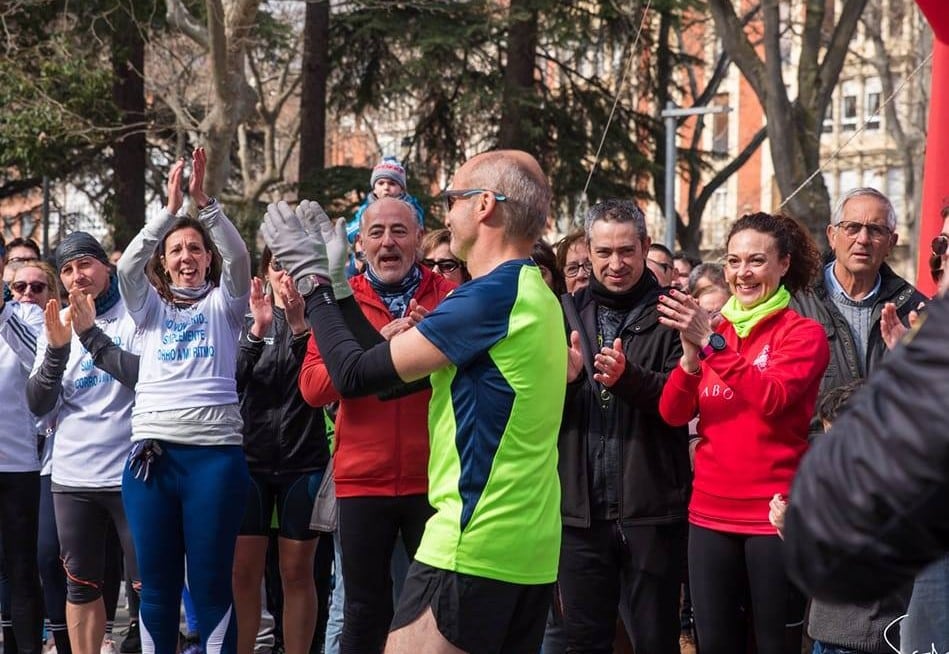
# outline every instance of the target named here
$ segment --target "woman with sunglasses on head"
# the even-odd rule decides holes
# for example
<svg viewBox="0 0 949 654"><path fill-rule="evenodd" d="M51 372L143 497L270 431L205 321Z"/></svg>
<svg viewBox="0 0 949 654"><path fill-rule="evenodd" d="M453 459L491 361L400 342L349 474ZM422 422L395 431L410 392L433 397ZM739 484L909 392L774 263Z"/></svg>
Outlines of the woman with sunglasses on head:
<svg viewBox="0 0 949 654"><path fill-rule="evenodd" d="M422 257L420 263L434 272L459 285L471 279L465 264L452 254L450 247L451 234L449 230L444 228L429 232L422 238L421 249Z"/></svg>
<svg viewBox="0 0 949 654"><path fill-rule="evenodd" d="M279 527L279 563L283 592L283 635L286 654L303 654L309 651L317 620L317 598L312 569L319 535L309 527L315 498L330 456L323 409L308 406L299 391L298 379L310 332L304 313L304 304L291 279L273 257L268 247L261 257L260 276L251 281L250 308L240 338L237 365L237 384L244 424L244 448L251 479L243 521L237 541L233 579L238 630L238 652L252 654L261 616L261 583L263 579L272 516L276 510Z"/></svg>
<svg viewBox="0 0 949 654"><path fill-rule="evenodd" d="M42 327L42 312L30 304L15 301L8 285L0 281L3 292L0 302L0 392L5 400L0 415L0 537L2 543L0 562L6 574L10 597L9 609L13 632L20 652L38 654L42 651L41 628L43 610L36 556L40 486L39 479L40 463L35 440L35 420L30 411L23 391L35 356L37 333ZM0 277L4 271L5 240L0 232Z"/></svg>
<svg viewBox="0 0 949 654"><path fill-rule="evenodd" d="M183 204L184 159L172 164L167 184L168 202L165 212L149 220L125 251L118 263L119 285L129 312L142 335L143 345L132 420L133 447L123 479L123 495L137 551L142 583L140 624L144 652L174 652L177 648L180 599L187 565L188 585L195 607L204 650L235 653L236 635L231 584L235 544L245 508L249 478L242 446L242 422L236 386L237 345L250 291L250 259L241 235L224 214L216 200L207 196L202 188L207 154L199 147L193 153L189 192L199 211L197 219L177 215Z"/></svg>
<svg viewBox="0 0 949 654"><path fill-rule="evenodd" d="M37 554L48 627L55 641L57 652L70 653L71 649L66 624L66 597L67 593L66 576L60 558L60 546L56 527L51 488L52 448L53 435L52 422L40 419L37 423L37 438L42 444L39 450L41 454L39 524ZM33 304L41 308L45 307L50 299L58 298L57 274L49 264L39 261L27 261L15 270L10 286L15 301Z"/></svg>
<svg viewBox="0 0 949 654"><path fill-rule="evenodd" d="M810 236L793 218L756 212L735 222L728 236L724 270L732 295L721 311L724 320L715 329L696 299L674 288L659 299L660 323L679 331L684 354L664 386L658 408L663 419L671 425L684 425L699 415L698 433L701 439L695 453L693 491L689 508L689 576L699 649L704 654L730 654L745 648L741 600L748 587L758 654L798 654L806 600L793 587L785 574L781 540L769 519L769 504L775 494L787 495L796 469L808 447L808 428L830 351L822 325L788 308L792 293L805 289L819 270L819 253Z"/></svg>

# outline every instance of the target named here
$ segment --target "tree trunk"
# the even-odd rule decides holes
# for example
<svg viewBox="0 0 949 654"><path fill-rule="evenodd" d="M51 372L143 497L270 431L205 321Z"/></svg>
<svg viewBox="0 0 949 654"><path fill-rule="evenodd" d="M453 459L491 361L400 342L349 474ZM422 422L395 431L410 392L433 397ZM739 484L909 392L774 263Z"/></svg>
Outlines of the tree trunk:
<svg viewBox="0 0 949 654"><path fill-rule="evenodd" d="M225 11L223 0L206 0L207 16L207 41L209 53L209 62L213 83L212 106L200 129L206 137L207 161L204 190L209 195L219 195L227 185L229 179L232 147L237 126L246 120L255 111L256 93L246 79L246 44L256 20L257 0L230 0Z"/></svg>
<svg viewBox="0 0 949 654"><path fill-rule="evenodd" d="M326 113L326 97L329 68L328 53L330 12L328 0L308 3L306 9L304 32L303 63L303 78L300 104L300 137L298 177L301 197L304 196L308 183L325 165Z"/></svg>
<svg viewBox="0 0 949 654"><path fill-rule="evenodd" d="M120 113L122 126L113 145L113 178L115 203L112 221L114 229L114 244L117 249L124 249L145 222L145 177L146 165L145 108L144 81L142 75L144 68L144 40L134 18L123 7L113 14L114 26L111 53L113 72L113 99Z"/></svg>
<svg viewBox="0 0 949 654"><path fill-rule="evenodd" d="M538 156L537 148L539 144L537 129L532 125L531 109L537 99L534 81L535 58L537 45L538 13L533 0L511 0L509 12L510 22L507 59L504 75L502 107L498 147L520 149Z"/></svg>
<svg viewBox="0 0 949 654"><path fill-rule="evenodd" d="M787 199L783 209L802 222L811 232L823 250L827 246L826 229L830 216L830 200L822 175L818 174L797 191L820 165L820 135L824 112L838 79L858 20L868 0L842 0L829 42L820 33L827 4L822 0L806 0L804 25L799 28L802 47L797 65L799 97L793 103L788 96L781 58L783 32L778 3L773 0L762 4L762 22L752 28L762 35L763 60L751 41L730 0L709 0L709 7L724 49L736 64L753 90L766 115L767 131L775 177L782 199ZM825 43L825 48L816 48L816 43Z"/></svg>

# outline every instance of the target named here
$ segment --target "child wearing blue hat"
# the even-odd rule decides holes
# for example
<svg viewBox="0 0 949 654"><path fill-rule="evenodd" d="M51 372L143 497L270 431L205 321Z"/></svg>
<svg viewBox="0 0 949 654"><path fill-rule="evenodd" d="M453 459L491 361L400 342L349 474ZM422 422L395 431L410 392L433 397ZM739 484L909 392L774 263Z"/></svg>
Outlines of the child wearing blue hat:
<svg viewBox="0 0 949 654"><path fill-rule="evenodd" d="M404 166L395 157L389 156L383 158L381 162L374 167L370 181L371 191L356 212L354 216L347 224L347 234L350 245L354 243L359 231L362 217L365 211L372 202L382 197L396 197L405 201L415 208L420 226L424 229L424 211L417 199L406 192L406 174Z"/></svg>

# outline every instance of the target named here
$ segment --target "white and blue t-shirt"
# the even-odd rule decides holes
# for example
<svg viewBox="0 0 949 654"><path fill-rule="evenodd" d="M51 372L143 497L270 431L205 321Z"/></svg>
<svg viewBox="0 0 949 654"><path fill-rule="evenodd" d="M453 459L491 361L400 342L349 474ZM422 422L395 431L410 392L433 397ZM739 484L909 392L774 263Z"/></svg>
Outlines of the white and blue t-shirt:
<svg viewBox="0 0 949 654"><path fill-rule="evenodd" d="M117 488L121 486L124 464L130 448L131 415L134 393L110 374L96 367L91 355L82 345L77 335L73 334L69 356L61 383L62 389L56 407L44 417L56 424L52 455L52 480L54 484L72 488ZM113 307L96 317L95 323L117 346L134 354L139 353L140 341L135 325L122 302L117 302ZM41 330L33 368L34 375L40 368L46 355L47 343L45 330Z"/></svg>
<svg viewBox="0 0 949 654"><path fill-rule="evenodd" d="M154 289L150 289L143 307L132 315L144 333L134 415L164 411L237 404L236 363L239 336L247 303L246 297L232 298L224 285L213 289L195 304L181 308L163 301Z"/></svg>

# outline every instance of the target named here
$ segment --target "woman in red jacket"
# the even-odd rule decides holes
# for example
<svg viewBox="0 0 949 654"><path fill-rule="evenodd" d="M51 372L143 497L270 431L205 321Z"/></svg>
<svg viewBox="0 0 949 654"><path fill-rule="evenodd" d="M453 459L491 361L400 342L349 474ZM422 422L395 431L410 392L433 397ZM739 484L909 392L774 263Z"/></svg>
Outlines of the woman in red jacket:
<svg viewBox="0 0 949 654"><path fill-rule="evenodd" d="M670 374L660 400L660 414L670 425L683 425L699 415L693 494L690 502L689 569L699 648L702 654L734 653L745 649L742 606L751 606L758 654L799 653L805 600L791 585L785 574L781 541L768 519L770 499L776 494L787 495L797 467L807 447L808 426L830 353L823 327L788 308L792 293L805 289L819 269L819 252L809 235L793 218L756 212L737 220L728 235L725 275L733 295L720 312L725 320L713 331L707 314L689 295L673 290L659 300L660 322L679 331L684 353L677 368Z"/></svg>

